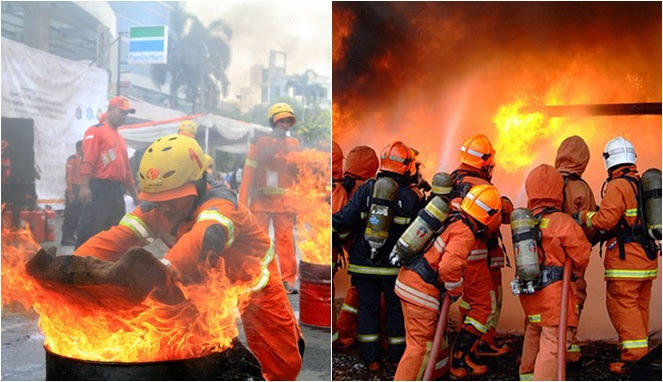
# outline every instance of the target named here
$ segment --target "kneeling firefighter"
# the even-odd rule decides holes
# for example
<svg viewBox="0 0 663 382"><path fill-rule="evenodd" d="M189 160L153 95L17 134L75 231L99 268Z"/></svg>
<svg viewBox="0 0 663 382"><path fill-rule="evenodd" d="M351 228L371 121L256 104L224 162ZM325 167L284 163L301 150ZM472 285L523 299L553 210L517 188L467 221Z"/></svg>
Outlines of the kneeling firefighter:
<svg viewBox="0 0 663 382"><path fill-rule="evenodd" d="M492 281L486 260L488 253L485 238L499 227L501 220L501 197L493 185L479 185L471 188L462 200L459 211L453 212L444 223L446 227L435 240L432 247L425 253L404 266L399 273L395 290L402 303L406 328L406 350L396 372L395 380L420 380L428 362L434 362L433 378L441 377L448 369L455 378L464 378L470 375L478 376L486 373L486 366L477 363L472 350L481 335L487 331L488 320L492 310L491 301L484 298L492 288ZM442 342L438 359L430 361L429 357L442 299L445 292L454 300L462 294L467 308L453 349L450 363L447 341Z"/></svg>
<svg viewBox="0 0 663 382"><path fill-rule="evenodd" d="M610 364L610 371L621 374L628 372L630 365L648 353L648 338L649 306L651 295L652 282L657 277L660 248L656 241L661 239L660 233L661 215L661 170L651 169L646 171L640 179L636 165L636 152L631 142L621 137L616 137L606 144L603 154L604 161L608 176L598 211L582 211L577 216L583 226L608 231L607 247L604 260L606 287L606 305L612 323L618 333L621 350L620 360Z"/></svg>
<svg viewBox="0 0 663 382"><path fill-rule="evenodd" d="M572 285L576 278L584 274L590 255L591 247L583 231L574 221L572 217L561 211L564 181L560 173L554 167L543 164L532 170L526 181L526 190L528 198L528 210L518 208L512 215L512 222L517 273L519 278L512 282L512 290L519 298L527 319L519 374L521 380L557 380L558 339L561 309L566 309L567 317L566 325L569 329L577 326L578 318L577 303L574 284L569 289L569 296L567 306L561 308L562 294L562 279L565 261L570 258L571 262ZM567 345L572 338L567 331Z"/></svg>
<svg viewBox="0 0 663 382"><path fill-rule="evenodd" d="M359 296L358 337L362 359L371 371L379 371L380 343L380 297L384 295L386 311L386 330L388 346L388 361L398 363L404 350L405 336L401 306L394 292L394 287L399 268L389 264L388 255L398 239L415 216L421 207L422 201L412 185L415 165L413 150L402 142L396 141L383 150L380 160L380 170L376 179L367 180L355 193L345 206L332 216L333 240L338 242L354 233L356 237L350 248L348 271L352 277L351 281Z"/></svg>
<svg viewBox="0 0 663 382"><path fill-rule="evenodd" d="M302 334L288 300L274 257L273 247L269 238L246 207L237 201L236 194L218 183L213 188L207 182L204 164L205 155L195 139L182 135L168 135L158 139L148 147L140 162L139 179L141 204L135 210L126 214L117 225L92 237L76 250L75 254L95 257L108 261L117 261L129 248L145 246L159 238L170 248L165 257L172 265L173 272L185 282L200 282L204 276L201 267L215 266L219 258L223 258L228 276L231 280L249 281L253 283L252 294L246 307L241 309L241 317L249 347L260 363L266 380L295 380L301 368L304 343Z"/></svg>

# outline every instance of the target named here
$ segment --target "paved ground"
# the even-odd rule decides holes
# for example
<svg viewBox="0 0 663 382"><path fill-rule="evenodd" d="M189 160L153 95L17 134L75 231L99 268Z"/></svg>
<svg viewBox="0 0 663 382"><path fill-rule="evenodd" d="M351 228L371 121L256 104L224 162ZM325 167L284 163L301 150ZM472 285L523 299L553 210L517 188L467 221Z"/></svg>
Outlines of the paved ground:
<svg viewBox="0 0 663 382"><path fill-rule="evenodd" d="M1 380L45 380L45 353L43 347L43 338L38 329L36 315L25 312L16 312L11 309L2 309ZM303 366L297 380L331 380L331 345L330 330L309 327L301 325L306 341L306 350L304 355ZM299 294L288 296L297 317L299 317ZM60 237L61 217L57 218L57 241L41 244L46 248L59 244ZM58 247L58 254L70 254L74 247ZM158 253L166 248L154 243L149 249L154 253ZM242 342L246 344L244 334L239 321Z"/></svg>

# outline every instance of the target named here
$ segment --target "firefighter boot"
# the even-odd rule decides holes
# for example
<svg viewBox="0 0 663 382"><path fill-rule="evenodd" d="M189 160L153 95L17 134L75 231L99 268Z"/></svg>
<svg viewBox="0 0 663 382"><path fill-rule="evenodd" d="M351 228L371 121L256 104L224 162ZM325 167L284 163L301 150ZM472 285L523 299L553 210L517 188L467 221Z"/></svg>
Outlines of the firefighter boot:
<svg viewBox="0 0 663 382"><path fill-rule="evenodd" d="M613 362L609 364L609 368L612 373L623 375L623 374L627 374L632 366L632 362L620 361L618 362Z"/></svg>
<svg viewBox="0 0 663 382"><path fill-rule="evenodd" d="M496 357L501 356L509 352L510 348L505 344L498 344L495 339L494 335L495 333L495 329L491 327L486 335L482 336L475 346L473 350L476 356L483 357Z"/></svg>
<svg viewBox="0 0 663 382"><path fill-rule="evenodd" d="M452 361L450 371L451 375L457 379L462 379L468 376L479 376L485 374L487 370L487 366L478 364L475 360L472 359L472 349L479 337L462 328L455 342L452 351Z"/></svg>

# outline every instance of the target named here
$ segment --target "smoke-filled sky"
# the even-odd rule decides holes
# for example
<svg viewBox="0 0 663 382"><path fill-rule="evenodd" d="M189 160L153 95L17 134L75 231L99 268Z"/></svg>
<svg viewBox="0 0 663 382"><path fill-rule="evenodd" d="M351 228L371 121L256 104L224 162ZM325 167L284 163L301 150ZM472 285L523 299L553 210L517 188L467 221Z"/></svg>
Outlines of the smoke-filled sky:
<svg viewBox="0 0 663 382"><path fill-rule="evenodd" d="M600 154L605 143L617 134L632 140L639 152L642 166L661 166L661 116L567 118L540 118L528 125L527 130L514 135L512 125L497 126L496 116L517 102L525 104L563 104L661 101L661 3L522 3L374 3L334 2L333 7L333 96L334 108L333 137L347 153L354 144L369 144L378 151L397 138L418 148L429 175L438 170L450 171L457 166L458 148L467 137L479 133L486 134L497 148L495 182L516 195L529 169L542 162L553 164L557 146L567 136L577 134L589 142L592 153L587 175L599 185L605 175ZM524 155L531 165L507 169L505 161L515 154ZM525 145L516 153L508 152L516 143Z"/></svg>
<svg viewBox="0 0 663 382"><path fill-rule="evenodd" d="M326 1L250 1L224 0L222 1L186 1L186 9L198 16L205 25L216 19L222 19L232 27L233 33L231 44L232 50L232 59L228 72L231 83L228 98L235 101L240 87L248 86L250 77L250 66L257 64L269 65L269 49L287 51L287 74L302 73L309 68L320 74L327 76L331 76L331 4Z"/></svg>

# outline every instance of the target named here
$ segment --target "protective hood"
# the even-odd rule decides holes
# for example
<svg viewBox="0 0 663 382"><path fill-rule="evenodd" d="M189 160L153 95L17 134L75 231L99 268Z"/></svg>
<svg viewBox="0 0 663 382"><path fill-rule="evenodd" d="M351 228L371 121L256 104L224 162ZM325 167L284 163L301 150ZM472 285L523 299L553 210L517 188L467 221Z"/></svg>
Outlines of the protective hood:
<svg viewBox="0 0 663 382"><path fill-rule="evenodd" d="M356 146L348 153L348 157L346 159L345 170L345 174L361 180L365 180L374 177L379 167L379 160L375 151L370 146Z"/></svg>
<svg viewBox="0 0 663 382"><path fill-rule="evenodd" d="M559 171L547 164L542 164L531 171L526 180L526 191L528 199L528 208L531 210L542 207L555 207L561 210L563 194L563 178Z"/></svg>
<svg viewBox="0 0 663 382"><path fill-rule="evenodd" d="M586 168L590 158L590 153L589 148L583 139L578 136L572 136L565 139L561 144L558 150L555 162L555 167L559 172L576 174L581 177Z"/></svg>
<svg viewBox="0 0 663 382"><path fill-rule="evenodd" d="M332 179L340 179L343 175L343 154L341 148L336 142L332 141Z"/></svg>

